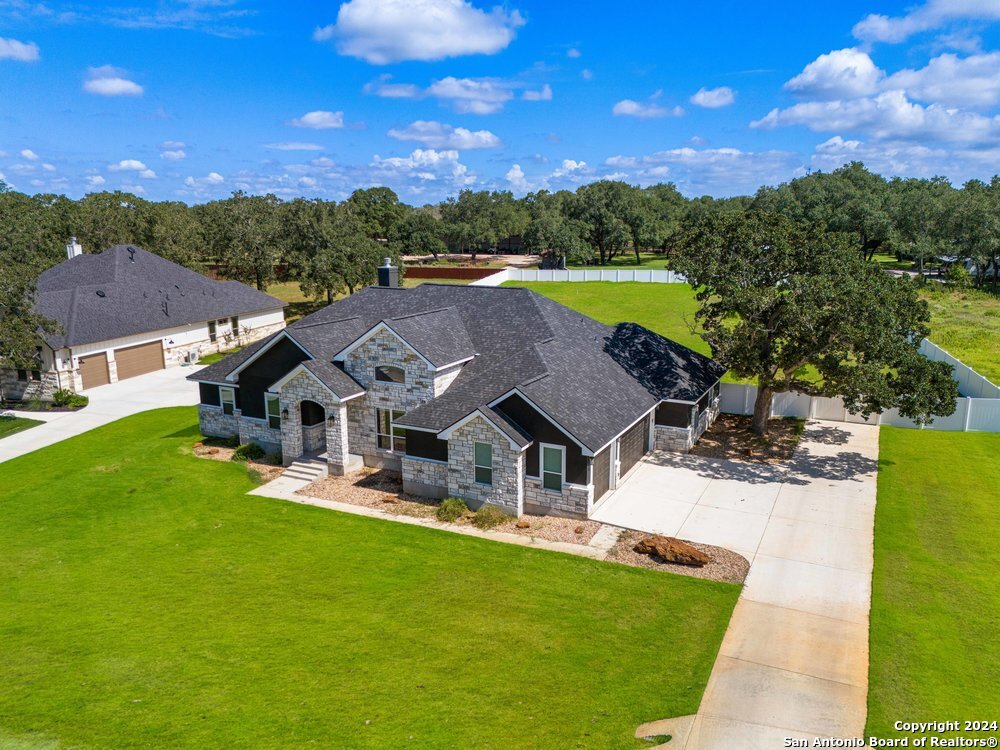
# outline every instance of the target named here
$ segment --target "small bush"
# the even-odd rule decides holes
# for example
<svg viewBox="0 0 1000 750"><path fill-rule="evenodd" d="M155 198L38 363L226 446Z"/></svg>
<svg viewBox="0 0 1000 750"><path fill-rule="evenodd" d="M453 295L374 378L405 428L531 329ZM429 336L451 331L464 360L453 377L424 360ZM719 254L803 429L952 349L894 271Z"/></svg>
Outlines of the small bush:
<svg viewBox="0 0 1000 750"><path fill-rule="evenodd" d="M971 275L965 267L957 263L953 263L945 272L944 277L946 282L951 286L957 288L965 288L971 285Z"/></svg>
<svg viewBox="0 0 1000 750"><path fill-rule="evenodd" d="M510 519L512 517L497 506L488 504L484 504L475 513L474 525L481 529L490 529Z"/></svg>
<svg viewBox="0 0 1000 750"><path fill-rule="evenodd" d="M469 509L465 502L460 499L450 497L443 500L436 511L436 516L439 521L452 522L456 520L466 513Z"/></svg>
<svg viewBox="0 0 1000 750"><path fill-rule="evenodd" d="M52 396L52 402L54 406L58 407L81 408L89 404L89 397L75 393L67 389L59 389L54 392Z"/></svg>
<svg viewBox="0 0 1000 750"><path fill-rule="evenodd" d="M259 445L253 444L245 444L237 447L232 456L232 461L260 460L265 454L264 450Z"/></svg>

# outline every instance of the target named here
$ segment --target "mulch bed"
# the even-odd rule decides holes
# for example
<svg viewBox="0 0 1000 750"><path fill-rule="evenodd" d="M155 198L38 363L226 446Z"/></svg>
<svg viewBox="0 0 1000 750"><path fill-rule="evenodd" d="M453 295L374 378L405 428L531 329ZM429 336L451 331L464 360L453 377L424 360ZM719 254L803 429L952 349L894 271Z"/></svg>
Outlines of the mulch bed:
<svg viewBox="0 0 1000 750"><path fill-rule="evenodd" d="M50 402L33 400L35 401L6 401L0 402L0 412L7 410L13 410L25 412L75 412L87 407L85 406L79 406L75 407L65 406L56 406Z"/></svg>
<svg viewBox="0 0 1000 750"><path fill-rule="evenodd" d="M608 553L607 560L634 566L669 572L698 578L739 584L743 583L749 570L749 563L745 558L733 551L720 547L684 541L710 557L710 562L701 567L664 562L652 556L635 552L634 547L639 540L648 535L632 531L623 531L616 543Z"/></svg>
<svg viewBox="0 0 1000 750"><path fill-rule="evenodd" d="M392 514L434 518L439 502L404 494L400 475L396 472L366 468L352 474L341 477L333 476L325 477L303 488L297 494L378 509ZM529 523L527 528L516 527L518 519L512 517L496 526L492 530L555 541L587 544L602 526L599 522L555 517L524 516L520 519ZM472 525L473 513L452 523L461 526Z"/></svg>
<svg viewBox="0 0 1000 750"><path fill-rule="evenodd" d="M208 439L202 443L196 443L193 448L193 454L197 457L220 461L231 461L235 449L228 446L222 441ZM269 455L260 460L249 460L244 463L249 470L254 470L260 475L262 482L269 482L281 475L284 470L283 466L273 463Z"/></svg>
<svg viewBox="0 0 1000 750"><path fill-rule="evenodd" d="M763 439L752 432L752 417L720 413L715 422L702 436L691 450L690 454L708 458L775 464L789 460L800 440L804 422L796 418L774 418L770 420L767 439Z"/></svg>

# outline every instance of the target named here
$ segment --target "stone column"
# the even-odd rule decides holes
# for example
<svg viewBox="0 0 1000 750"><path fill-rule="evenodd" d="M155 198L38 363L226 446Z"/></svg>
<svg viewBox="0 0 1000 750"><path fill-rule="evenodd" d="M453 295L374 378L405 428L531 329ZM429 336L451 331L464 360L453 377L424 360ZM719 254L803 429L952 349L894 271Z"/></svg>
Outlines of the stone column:
<svg viewBox="0 0 1000 750"><path fill-rule="evenodd" d="M326 446L328 459L329 473L334 475L341 476L345 474L349 459L348 428L347 404L326 404Z"/></svg>
<svg viewBox="0 0 1000 750"><path fill-rule="evenodd" d="M282 396L279 403L282 415L281 424L281 440L283 464L287 466L302 455L303 450L302 439L302 429L300 405L299 401L287 400ZM287 419L284 415L287 410Z"/></svg>

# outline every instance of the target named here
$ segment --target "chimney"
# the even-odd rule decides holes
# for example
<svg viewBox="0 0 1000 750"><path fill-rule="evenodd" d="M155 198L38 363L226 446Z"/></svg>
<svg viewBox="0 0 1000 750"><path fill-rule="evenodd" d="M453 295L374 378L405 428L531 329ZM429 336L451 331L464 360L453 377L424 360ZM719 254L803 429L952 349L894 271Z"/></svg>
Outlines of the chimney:
<svg viewBox="0 0 1000 750"><path fill-rule="evenodd" d="M377 269L378 275L378 285L384 287L389 287L396 288L399 286L398 269L391 264L391 258L385 257L383 266Z"/></svg>
<svg viewBox="0 0 1000 750"><path fill-rule="evenodd" d="M83 254L83 248L77 241L76 236L70 238L69 242L66 246L66 250L67 258L70 259L79 256Z"/></svg>

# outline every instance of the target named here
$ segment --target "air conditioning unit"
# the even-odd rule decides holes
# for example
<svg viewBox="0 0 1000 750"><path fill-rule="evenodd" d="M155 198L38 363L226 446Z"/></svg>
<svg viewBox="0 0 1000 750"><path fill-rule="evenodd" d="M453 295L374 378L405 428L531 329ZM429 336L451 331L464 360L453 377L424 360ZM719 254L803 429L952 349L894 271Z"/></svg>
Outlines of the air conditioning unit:
<svg viewBox="0 0 1000 750"><path fill-rule="evenodd" d="M187 364L196 364L199 358L198 350L190 350L185 354L184 361Z"/></svg>

